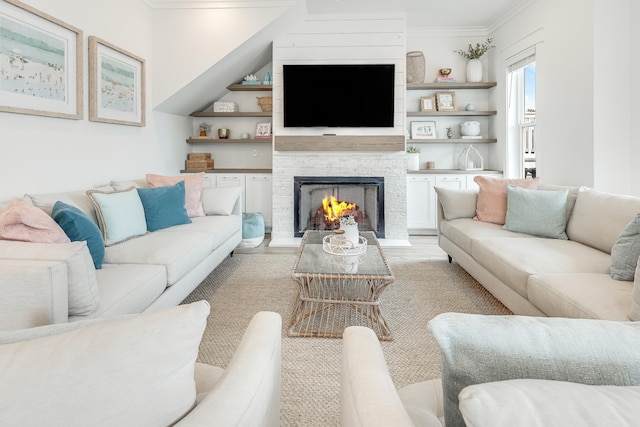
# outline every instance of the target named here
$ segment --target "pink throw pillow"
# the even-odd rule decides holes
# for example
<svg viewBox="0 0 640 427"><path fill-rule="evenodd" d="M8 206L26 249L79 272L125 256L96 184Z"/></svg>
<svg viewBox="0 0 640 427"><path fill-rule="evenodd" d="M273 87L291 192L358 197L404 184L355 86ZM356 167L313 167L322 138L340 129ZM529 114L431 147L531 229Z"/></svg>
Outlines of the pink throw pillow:
<svg viewBox="0 0 640 427"><path fill-rule="evenodd" d="M60 226L48 215L41 209L22 199L16 198L11 200L6 209L0 213L0 239L5 240L9 240L42 243L68 243L70 240Z"/></svg>
<svg viewBox="0 0 640 427"><path fill-rule="evenodd" d="M147 183L152 187L172 186L183 180L185 183L185 207L189 217L200 217L205 215L201 199L202 183L204 179L204 172L196 173L179 176L167 176L148 174L146 176Z"/></svg>
<svg viewBox="0 0 640 427"><path fill-rule="evenodd" d="M476 208L476 220L493 223L501 225L505 224L507 208L507 185L511 184L526 189L537 189L539 177L532 179L509 179L485 177L479 175L474 177L474 181L480 186Z"/></svg>

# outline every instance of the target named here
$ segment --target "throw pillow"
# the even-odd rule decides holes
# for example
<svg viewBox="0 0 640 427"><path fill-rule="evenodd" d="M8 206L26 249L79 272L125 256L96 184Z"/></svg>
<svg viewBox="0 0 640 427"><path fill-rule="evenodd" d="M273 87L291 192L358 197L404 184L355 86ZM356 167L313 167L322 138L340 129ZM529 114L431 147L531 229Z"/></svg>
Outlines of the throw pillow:
<svg viewBox="0 0 640 427"><path fill-rule="evenodd" d="M148 231L154 231L175 225L192 223L185 208L185 183L182 181L173 186L150 188L138 188L137 191L143 206Z"/></svg>
<svg viewBox="0 0 640 427"><path fill-rule="evenodd" d="M86 241L91 256L96 269L101 269L105 254L104 241L99 228L83 211L74 206L59 201L54 204L52 212L52 217L60 226L71 241Z"/></svg>
<svg viewBox="0 0 640 427"><path fill-rule="evenodd" d="M236 205L241 198L242 192L242 187L210 187L202 189L202 202L206 215L223 215L227 216L232 214Z"/></svg>
<svg viewBox="0 0 640 427"><path fill-rule="evenodd" d="M457 313L444 313L429 321L429 328L440 347L444 398L445 420L447 427L465 426L458 407L458 395L468 385L522 378L557 380L596 385L640 386L640 323L585 319L555 318L543 318L524 316L493 316Z"/></svg>
<svg viewBox="0 0 640 427"><path fill-rule="evenodd" d="M529 189L536 189L539 180L539 176L533 179L507 179L486 177L478 175L474 177L474 181L478 184L479 188L475 219L481 221L494 223L500 225L504 225L506 216L507 206L507 194L506 189L509 184Z"/></svg>
<svg viewBox="0 0 640 427"><path fill-rule="evenodd" d="M167 309L118 318L100 324L90 321L86 327L45 337L0 346L0 360L6 368L0 369L0 408L3 424L26 426L56 425L65 426L164 426L173 425L192 409L196 400L194 369L200 343L210 308L206 300Z"/></svg>
<svg viewBox="0 0 640 427"><path fill-rule="evenodd" d="M94 190L87 191L87 194L95 205L100 226L106 246L109 246L146 234L147 230L144 209L138 193L135 188L131 187L130 189L123 191L105 192Z"/></svg>
<svg viewBox="0 0 640 427"><path fill-rule="evenodd" d="M190 218L191 217L196 217L205 216L201 199L202 185L204 178L204 172L200 172L198 173L189 174L178 176L166 176L151 174L147 174L146 177L147 183L152 187L171 186L181 181L185 181L185 207Z"/></svg>
<svg viewBox="0 0 640 427"><path fill-rule="evenodd" d="M478 194L478 192L474 190L466 190L435 187L439 202L442 206L445 220L451 220L461 218L472 218L476 213L476 209Z"/></svg>
<svg viewBox="0 0 640 427"><path fill-rule="evenodd" d="M15 198L9 202L5 210L0 213L0 239L29 242L48 243L66 243L70 242L69 238L55 221L41 209L22 199Z"/></svg>
<svg viewBox="0 0 640 427"><path fill-rule="evenodd" d="M624 229L618 238L611 251L611 275L613 279L623 281L633 281L638 260L640 256L640 212Z"/></svg>
<svg viewBox="0 0 640 427"><path fill-rule="evenodd" d="M505 222L503 229L537 236L558 239L567 239L566 231L567 213L566 209L568 190L546 191L525 189L512 185L507 185L507 210Z"/></svg>

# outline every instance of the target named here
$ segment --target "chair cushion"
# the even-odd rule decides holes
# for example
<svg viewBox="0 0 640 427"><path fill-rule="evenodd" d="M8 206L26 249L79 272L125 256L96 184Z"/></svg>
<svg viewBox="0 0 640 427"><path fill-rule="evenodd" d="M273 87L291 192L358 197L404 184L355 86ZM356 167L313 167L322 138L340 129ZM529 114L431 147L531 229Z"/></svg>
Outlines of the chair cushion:
<svg viewBox="0 0 640 427"><path fill-rule="evenodd" d="M172 186L150 188L136 188L142 203L148 231L154 231L175 225L191 223L185 207L185 187L184 180Z"/></svg>
<svg viewBox="0 0 640 427"><path fill-rule="evenodd" d="M205 300L195 303L133 316L129 316L55 335L0 346L0 406L3 422L9 425L34 426L41 425L96 426L136 425L141 426L173 425L193 408L196 398L196 389L194 381L194 367L210 306Z"/></svg>
<svg viewBox="0 0 640 427"><path fill-rule="evenodd" d="M59 224L71 241L86 241L90 253L96 269L101 269L104 256L104 241L100 229L88 216L85 212L74 206L59 201L54 204L51 217Z"/></svg>

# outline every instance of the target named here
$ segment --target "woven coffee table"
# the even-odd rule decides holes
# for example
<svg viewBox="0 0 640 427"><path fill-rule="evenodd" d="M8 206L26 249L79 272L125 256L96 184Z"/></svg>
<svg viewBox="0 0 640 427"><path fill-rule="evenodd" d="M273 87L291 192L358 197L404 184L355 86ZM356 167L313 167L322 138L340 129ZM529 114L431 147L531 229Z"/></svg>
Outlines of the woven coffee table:
<svg viewBox="0 0 640 427"><path fill-rule="evenodd" d="M315 231L308 231L304 234L293 269L292 276L299 286L299 294L293 310L288 336L341 338L344 330L348 326L357 325L366 326L374 330L380 340L392 340L391 332L383 316L380 300L380 296L386 286L394 281L394 277L388 265L378 241L373 232L363 232L359 234L367 240L367 249L356 264L351 259L327 253L323 250L322 239L331 232Z"/></svg>

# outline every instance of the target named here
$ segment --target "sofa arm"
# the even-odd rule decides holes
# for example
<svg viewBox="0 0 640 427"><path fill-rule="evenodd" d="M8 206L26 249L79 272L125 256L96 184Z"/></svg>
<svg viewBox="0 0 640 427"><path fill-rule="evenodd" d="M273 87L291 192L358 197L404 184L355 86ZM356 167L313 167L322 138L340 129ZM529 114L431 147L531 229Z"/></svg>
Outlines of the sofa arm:
<svg viewBox="0 0 640 427"><path fill-rule="evenodd" d="M201 198L206 215L241 215L243 210L242 201L242 187L203 187L202 189Z"/></svg>
<svg viewBox="0 0 640 427"><path fill-rule="evenodd" d="M0 330L11 330L28 328L55 323L66 323L68 319L68 280L66 263L61 261L12 260L0 259Z"/></svg>
<svg viewBox="0 0 640 427"><path fill-rule="evenodd" d="M254 316L246 330L240 343L227 367L215 386L199 404L176 425L181 427L198 426L217 426L221 427L234 426L279 426L280 422L281 351L281 316L273 312L259 312Z"/></svg>

